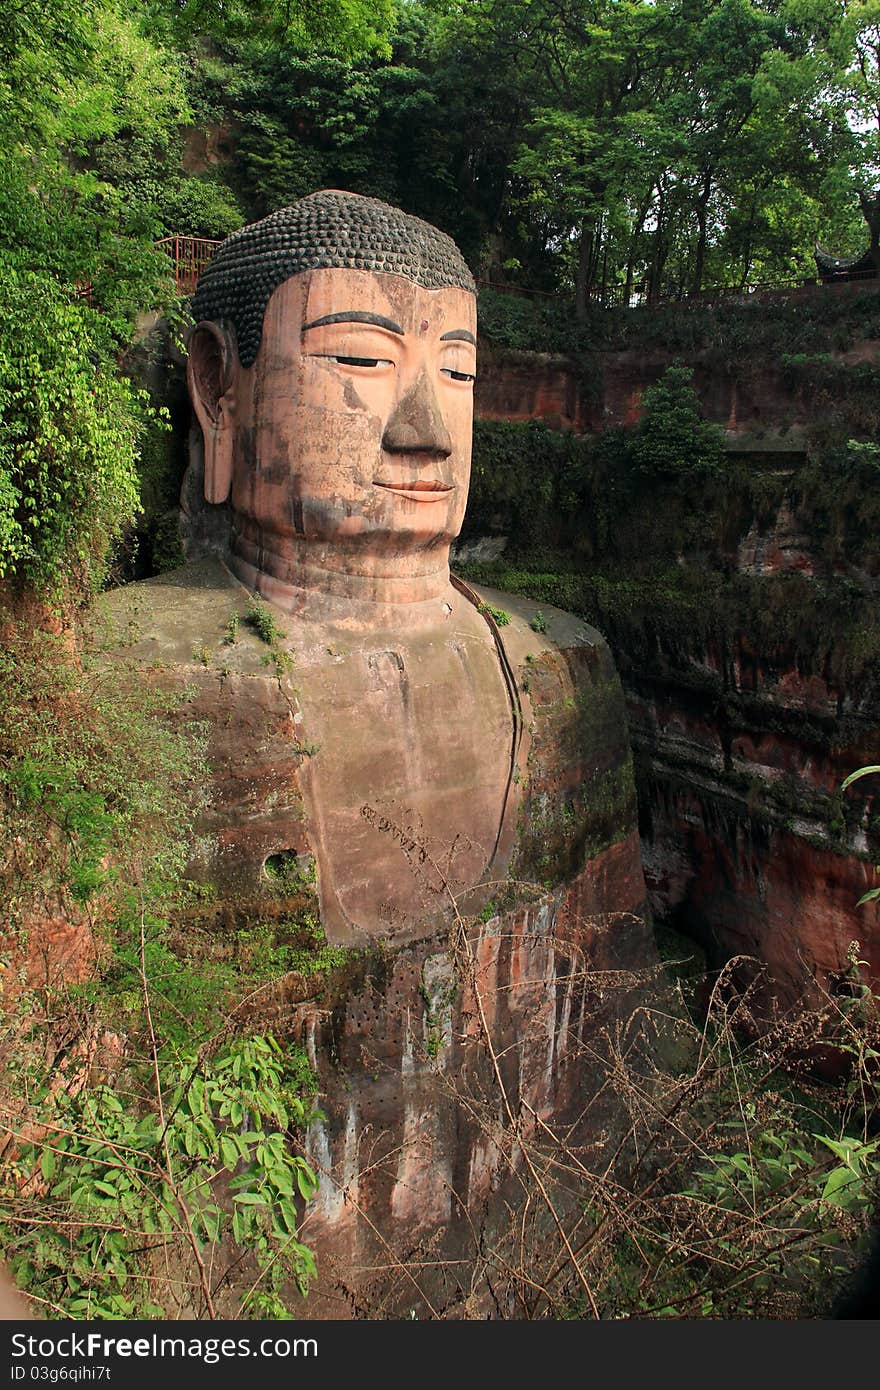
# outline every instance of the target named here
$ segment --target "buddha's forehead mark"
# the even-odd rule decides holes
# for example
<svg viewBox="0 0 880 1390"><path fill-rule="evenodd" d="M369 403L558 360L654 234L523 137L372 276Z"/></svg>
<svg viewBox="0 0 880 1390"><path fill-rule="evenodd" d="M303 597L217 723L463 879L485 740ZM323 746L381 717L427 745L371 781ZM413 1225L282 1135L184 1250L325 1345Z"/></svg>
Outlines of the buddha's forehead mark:
<svg viewBox="0 0 880 1390"><path fill-rule="evenodd" d="M322 326L345 323L360 323L378 327L400 336L404 336L404 329L389 317L369 311L352 309L338 311L321 316L303 325L302 332Z"/></svg>

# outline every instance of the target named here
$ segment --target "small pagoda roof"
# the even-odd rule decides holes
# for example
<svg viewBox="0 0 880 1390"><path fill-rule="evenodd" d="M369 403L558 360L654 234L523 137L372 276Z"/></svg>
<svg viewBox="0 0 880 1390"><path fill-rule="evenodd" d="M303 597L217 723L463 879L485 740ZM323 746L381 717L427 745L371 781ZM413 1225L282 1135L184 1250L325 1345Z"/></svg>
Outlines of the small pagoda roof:
<svg viewBox="0 0 880 1390"><path fill-rule="evenodd" d="M814 254L819 275L823 279L876 275L878 267L870 249L857 256L845 257L835 256L817 243Z"/></svg>

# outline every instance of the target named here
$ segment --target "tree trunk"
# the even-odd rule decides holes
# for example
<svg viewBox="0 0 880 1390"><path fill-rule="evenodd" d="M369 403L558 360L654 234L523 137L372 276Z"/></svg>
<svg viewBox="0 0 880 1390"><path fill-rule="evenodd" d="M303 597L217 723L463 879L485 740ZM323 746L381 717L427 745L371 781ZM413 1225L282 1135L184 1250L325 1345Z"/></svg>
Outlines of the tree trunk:
<svg viewBox="0 0 880 1390"><path fill-rule="evenodd" d="M740 292L744 291L750 274L754 250L754 244L756 225L757 203L757 197L753 195L750 208L748 228L745 247L743 254L743 267L739 285Z"/></svg>
<svg viewBox="0 0 880 1390"><path fill-rule="evenodd" d="M704 174L701 192L697 202L696 213L698 224L698 234L693 279L691 287L691 293L699 293L702 287L707 235L708 204L711 193L711 175L707 170Z"/></svg>
<svg viewBox="0 0 880 1390"><path fill-rule="evenodd" d="M635 261L638 239L642 233L653 193L653 186L647 199L638 211L630 237L625 275L625 282L623 296L623 307L629 307L632 291Z"/></svg>
<svg viewBox="0 0 880 1390"><path fill-rule="evenodd" d="M658 198L657 223L654 238L654 251L648 277L647 296L649 303L655 303L660 290L661 278L667 256L669 251L664 249L664 225L665 203L663 188L658 187Z"/></svg>
<svg viewBox="0 0 880 1390"><path fill-rule="evenodd" d="M595 224L590 220L585 220L582 225L575 285L576 295L576 317L579 322L586 322L588 300L595 263Z"/></svg>

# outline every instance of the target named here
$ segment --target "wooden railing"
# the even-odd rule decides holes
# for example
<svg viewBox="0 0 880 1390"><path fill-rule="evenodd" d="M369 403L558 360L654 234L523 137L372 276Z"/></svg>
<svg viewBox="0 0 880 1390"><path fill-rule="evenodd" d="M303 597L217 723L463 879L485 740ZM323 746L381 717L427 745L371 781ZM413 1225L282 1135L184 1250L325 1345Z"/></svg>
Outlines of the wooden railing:
<svg viewBox="0 0 880 1390"><path fill-rule="evenodd" d="M198 278L210 261L216 248L222 243L218 240L177 235L173 235L160 240L157 244L165 249L172 260L178 293L185 297L193 295Z"/></svg>

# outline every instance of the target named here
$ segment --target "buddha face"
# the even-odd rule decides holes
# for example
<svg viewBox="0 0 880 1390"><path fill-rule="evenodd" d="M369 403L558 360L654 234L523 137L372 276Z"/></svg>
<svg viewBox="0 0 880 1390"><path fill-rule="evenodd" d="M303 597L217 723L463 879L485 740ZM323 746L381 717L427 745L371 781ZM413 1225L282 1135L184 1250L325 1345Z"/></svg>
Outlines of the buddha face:
<svg viewBox="0 0 880 1390"><path fill-rule="evenodd" d="M339 569L450 544L460 530L466 504L470 466L476 321L474 296L462 289L427 290L400 276L347 269L319 269L290 278L274 291L267 306L260 349L253 368L238 371L234 405L235 443L232 472L232 506L243 539L273 552L284 552L286 540L299 537L313 544L319 560L337 552Z"/></svg>

